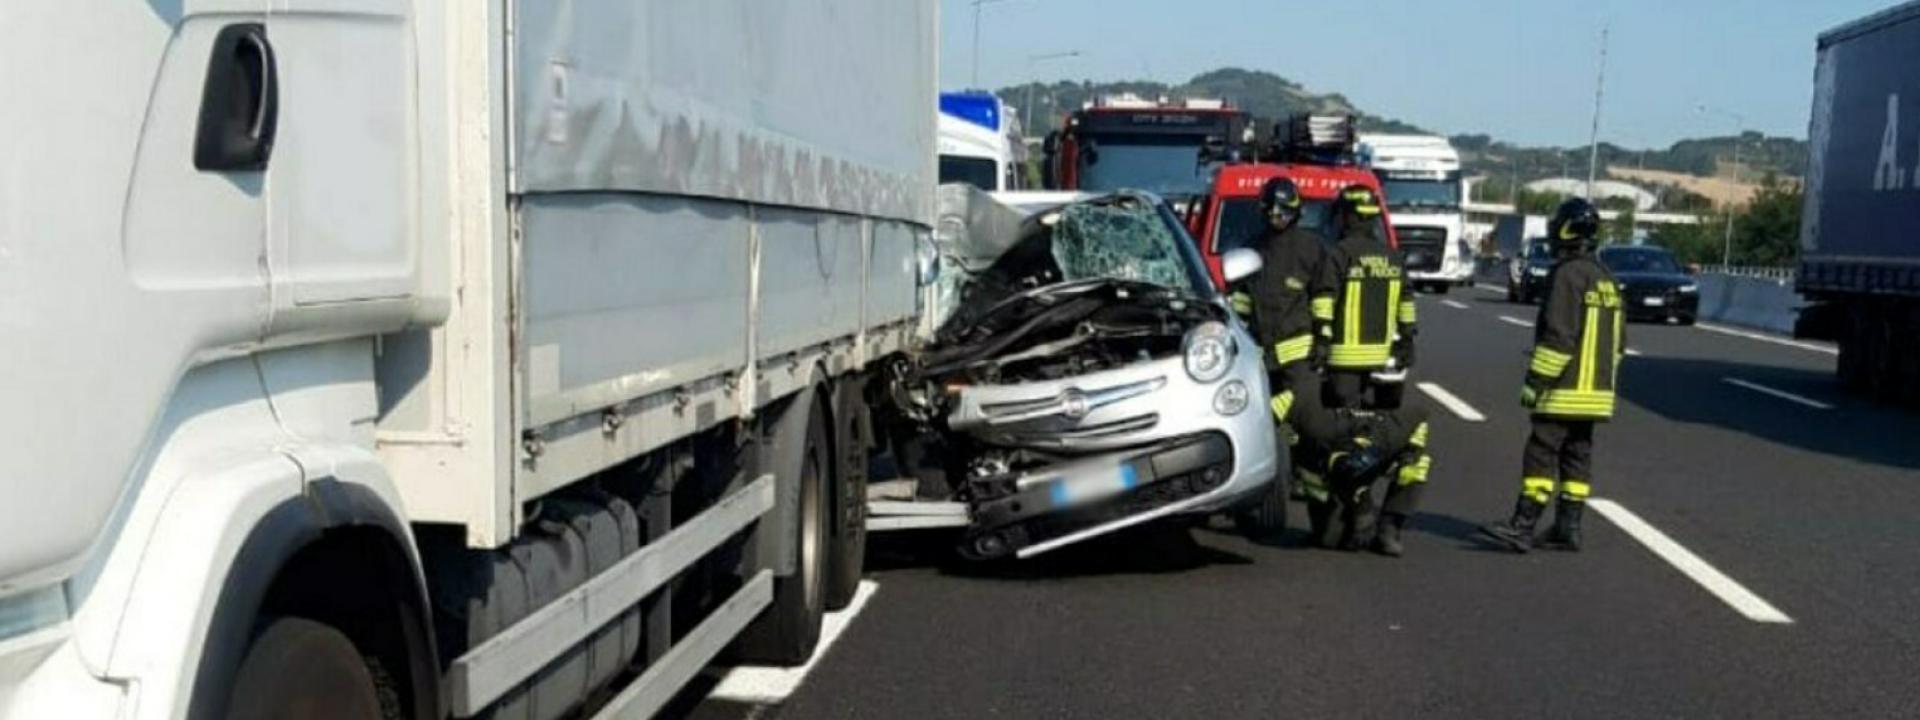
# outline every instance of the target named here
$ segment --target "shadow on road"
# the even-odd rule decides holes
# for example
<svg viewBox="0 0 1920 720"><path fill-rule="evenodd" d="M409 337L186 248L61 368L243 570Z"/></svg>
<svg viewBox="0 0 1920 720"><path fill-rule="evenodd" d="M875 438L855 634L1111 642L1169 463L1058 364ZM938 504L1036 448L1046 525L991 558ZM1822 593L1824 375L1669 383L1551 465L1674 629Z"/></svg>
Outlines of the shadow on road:
<svg viewBox="0 0 1920 720"><path fill-rule="evenodd" d="M1132 529L1065 547L1030 559L980 563L962 560L953 549L959 535L951 532L910 532L877 534L869 537L867 570L880 571L932 567L949 576L1005 580L1033 580L1112 575L1181 573L1216 565L1242 565L1254 562L1248 557L1197 542L1189 525L1168 523Z"/></svg>
<svg viewBox="0 0 1920 720"><path fill-rule="evenodd" d="M1632 359L1622 365L1621 378L1624 400L1674 422L1713 426L1749 435L1765 442L1860 462L1907 469L1920 468L1920 443L1913 442L1911 417L1893 409L1878 407L1847 396L1833 378L1830 370L1786 367L1715 360L1647 356ZM1836 406L1832 409L1817 409L1727 383L1729 377Z"/></svg>

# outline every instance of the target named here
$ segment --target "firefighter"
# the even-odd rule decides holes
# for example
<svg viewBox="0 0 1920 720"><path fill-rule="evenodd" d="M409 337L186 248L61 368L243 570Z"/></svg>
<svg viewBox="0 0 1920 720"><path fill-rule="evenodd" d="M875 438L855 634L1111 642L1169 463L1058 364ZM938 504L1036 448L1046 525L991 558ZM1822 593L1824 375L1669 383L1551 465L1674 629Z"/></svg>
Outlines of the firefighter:
<svg viewBox="0 0 1920 720"><path fill-rule="evenodd" d="M1408 519L1417 511L1433 464L1427 446L1429 430L1427 416L1418 408L1407 407L1382 410L1331 408L1320 400L1320 383L1306 383L1280 392L1272 402L1277 416L1299 435L1292 455L1298 475L1310 483L1321 478L1320 502L1332 512L1313 518L1312 540L1323 547L1356 550L1366 544L1379 554L1397 558L1403 554L1402 531ZM1376 520L1373 487L1382 477L1388 478L1385 496Z"/></svg>
<svg viewBox="0 0 1920 720"><path fill-rule="evenodd" d="M1299 428L1286 424L1286 414L1278 398L1289 391L1320 383L1315 355L1317 323L1311 311L1313 302L1324 290L1328 242L1318 233L1300 224L1304 201L1293 180L1272 177L1261 188L1257 207L1269 227L1256 247L1263 260L1262 269L1234 294L1237 309L1243 308L1261 348L1283 440L1293 447ZM1309 466L1296 463L1297 494L1308 502L1310 527L1319 535L1334 510L1322 474Z"/></svg>
<svg viewBox="0 0 1920 720"><path fill-rule="evenodd" d="M1535 340L1520 403L1532 412L1532 430L1523 454L1522 489L1510 519L1481 527L1482 534L1516 552L1526 552L1534 546L1534 527L1558 490L1554 522L1540 544L1575 551L1581 546L1581 516L1593 482L1591 467L1595 423L1608 421L1613 413L1618 362L1624 353L1624 319L1619 289L1613 277L1591 254L1600 223L1599 213L1589 201L1575 197L1561 204L1548 225L1557 261L1548 280L1548 291L1536 322Z"/></svg>
<svg viewBox="0 0 1920 720"><path fill-rule="evenodd" d="M1329 391L1327 400L1337 407L1361 407L1371 374L1391 368L1406 369L1414 363L1413 337L1416 330L1416 311L1412 295L1405 292L1403 260L1387 243L1380 199L1370 187L1354 184L1340 191L1333 209L1341 230L1341 238L1330 252L1325 279L1312 307L1315 318L1321 322L1320 342L1324 343Z"/></svg>

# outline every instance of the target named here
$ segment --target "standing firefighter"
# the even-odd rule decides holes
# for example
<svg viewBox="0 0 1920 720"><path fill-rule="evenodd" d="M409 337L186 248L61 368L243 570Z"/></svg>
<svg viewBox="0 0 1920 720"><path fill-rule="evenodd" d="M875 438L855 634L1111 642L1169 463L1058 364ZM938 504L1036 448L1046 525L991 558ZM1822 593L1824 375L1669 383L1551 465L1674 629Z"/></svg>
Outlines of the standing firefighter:
<svg viewBox="0 0 1920 720"><path fill-rule="evenodd" d="M1325 293L1328 244L1319 234L1299 224L1303 202L1295 182L1286 178L1272 178L1262 186L1258 206L1269 227L1256 247L1262 258L1262 270L1247 281L1242 292L1235 293L1237 307L1250 312L1254 335L1259 341L1273 396L1269 402L1279 423L1287 422L1286 402L1292 391L1320 383L1314 358L1316 322L1311 311L1315 297ZM1322 474L1305 465L1296 464L1295 475L1316 511L1329 502ZM1284 512L1284 498L1267 508L1271 511ZM1294 427L1288 437L1297 437L1298 427ZM1315 515L1315 528L1319 528L1321 516ZM1257 527L1251 523L1243 523L1243 527Z"/></svg>
<svg viewBox="0 0 1920 720"><path fill-rule="evenodd" d="M1558 502L1553 524L1542 544L1577 551L1581 543L1581 515L1592 485L1591 460L1594 424L1611 418L1615 403L1615 383L1619 360L1624 352L1624 319L1619 291L1613 277L1590 253L1601 220L1592 203L1575 197L1561 204L1550 222L1549 233L1559 259L1548 281L1549 290L1536 322L1536 338L1522 395L1522 405L1532 411L1532 432L1524 450L1522 490L1510 520L1483 526L1482 533L1516 552L1526 552L1534 545L1534 528L1558 485Z"/></svg>
<svg viewBox="0 0 1920 720"><path fill-rule="evenodd" d="M1403 369L1412 366L1415 307L1412 296L1404 292L1404 262L1387 243L1380 199L1370 187L1354 185L1341 190L1333 209L1343 234L1329 256L1331 286L1314 301L1314 317L1326 324L1320 338L1327 345L1326 360L1330 390L1329 402L1336 407L1360 408L1370 375L1393 366Z"/></svg>

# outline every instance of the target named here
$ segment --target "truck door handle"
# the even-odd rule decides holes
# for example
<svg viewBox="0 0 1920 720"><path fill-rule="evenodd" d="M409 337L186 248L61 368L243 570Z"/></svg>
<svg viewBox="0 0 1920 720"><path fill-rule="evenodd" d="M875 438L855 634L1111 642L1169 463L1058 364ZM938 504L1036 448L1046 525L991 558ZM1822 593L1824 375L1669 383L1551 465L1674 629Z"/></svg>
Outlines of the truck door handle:
<svg viewBox="0 0 1920 720"><path fill-rule="evenodd" d="M277 73L273 51L263 24L241 23L223 27L214 40L206 75L194 149L194 165L198 170L218 172L265 170L272 152L277 126Z"/></svg>

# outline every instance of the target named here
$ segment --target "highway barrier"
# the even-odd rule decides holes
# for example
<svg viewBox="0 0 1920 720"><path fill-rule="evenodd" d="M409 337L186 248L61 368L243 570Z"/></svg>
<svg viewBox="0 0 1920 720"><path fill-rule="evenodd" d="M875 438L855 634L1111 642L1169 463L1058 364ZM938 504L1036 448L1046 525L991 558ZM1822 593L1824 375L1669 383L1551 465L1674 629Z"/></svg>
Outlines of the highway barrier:
<svg viewBox="0 0 1920 720"><path fill-rule="evenodd" d="M1783 334L1792 334L1798 310L1805 302L1795 290L1791 278L1743 276L1704 272L1697 276L1700 295L1700 319Z"/></svg>

